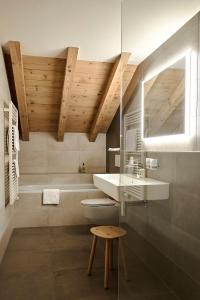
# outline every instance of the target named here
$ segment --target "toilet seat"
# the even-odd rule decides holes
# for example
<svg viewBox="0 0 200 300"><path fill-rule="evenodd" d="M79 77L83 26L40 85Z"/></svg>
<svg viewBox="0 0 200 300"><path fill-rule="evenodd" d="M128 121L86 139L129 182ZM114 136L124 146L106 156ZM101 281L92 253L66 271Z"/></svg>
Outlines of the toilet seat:
<svg viewBox="0 0 200 300"><path fill-rule="evenodd" d="M97 207L100 206L114 206L116 205L116 201L113 200L109 198L98 198L100 199L96 198L98 199L90 199L82 200L81 203L83 206Z"/></svg>

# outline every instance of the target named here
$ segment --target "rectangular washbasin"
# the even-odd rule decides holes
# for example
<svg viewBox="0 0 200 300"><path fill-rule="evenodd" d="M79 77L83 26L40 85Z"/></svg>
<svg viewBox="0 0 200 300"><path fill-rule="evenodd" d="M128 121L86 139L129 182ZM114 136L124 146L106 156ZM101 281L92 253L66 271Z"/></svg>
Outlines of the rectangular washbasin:
<svg viewBox="0 0 200 300"><path fill-rule="evenodd" d="M161 200L169 198L169 183L164 182L149 178L137 178L133 176L124 174L93 174L94 185L105 193L114 199L120 202L120 192L124 191L123 192L129 196L137 199L138 200Z"/></svg>

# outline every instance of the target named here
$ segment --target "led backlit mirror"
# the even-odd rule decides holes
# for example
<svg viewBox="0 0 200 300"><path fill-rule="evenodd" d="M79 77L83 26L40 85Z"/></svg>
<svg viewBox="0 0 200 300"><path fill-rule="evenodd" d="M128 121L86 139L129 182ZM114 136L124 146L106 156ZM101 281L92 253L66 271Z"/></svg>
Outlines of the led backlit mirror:
<svg viewBox="0 0 200 300"><path fill-rule="evenodd" d="M186 65L186 56L178 60L174 63L169 66L153 77L148 80L143 82L143 125L143 138L148 138L164 136L177 135L186 133Z"/></svg>

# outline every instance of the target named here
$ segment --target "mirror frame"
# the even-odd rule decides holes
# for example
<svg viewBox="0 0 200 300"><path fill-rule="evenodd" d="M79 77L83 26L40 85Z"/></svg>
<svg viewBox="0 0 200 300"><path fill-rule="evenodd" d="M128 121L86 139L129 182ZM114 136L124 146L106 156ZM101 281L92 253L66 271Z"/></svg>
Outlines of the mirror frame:
<svg viewBox="0 0 200 300"><path fill-rule="evenodd" d="M190 123L191 115L190 117L191 99L191 48L183 53L175 57L162 66L163 67L158 68L144 79L144 80L141 81L141 138L144 143L148 141L148 144L152 142L155 143L159 141L159 142L168 143L166 142L170 140L170 142L175 141L173 142L183 141L190 137L191 136L190 127ZM145 110L144 87L145 82L149 81L150 80L155 76L159 75L160 73L168 68L174 64L178 61L184 58L185 58L185 118L184 116L185 128L184 133L179 134L165 135L153 137L144 137L144 114Z"/></svg>

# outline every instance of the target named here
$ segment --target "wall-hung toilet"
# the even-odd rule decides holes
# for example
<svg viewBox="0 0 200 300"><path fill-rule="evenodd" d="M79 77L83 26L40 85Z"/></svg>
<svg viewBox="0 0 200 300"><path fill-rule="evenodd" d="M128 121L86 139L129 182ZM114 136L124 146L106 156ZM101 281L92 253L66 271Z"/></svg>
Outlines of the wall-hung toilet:
<svg viewBox="0 0 200 300"><path fill-rule="evenodd" d="M98 199L89 199L83 200L82 199L81 204L83 207L83 212L85 217L88 221L90 224L103 225L111 225L116 224L119 222L118 215L118 210L119 204L115 201L111 199L107 198L103 198Z"/></svg>

